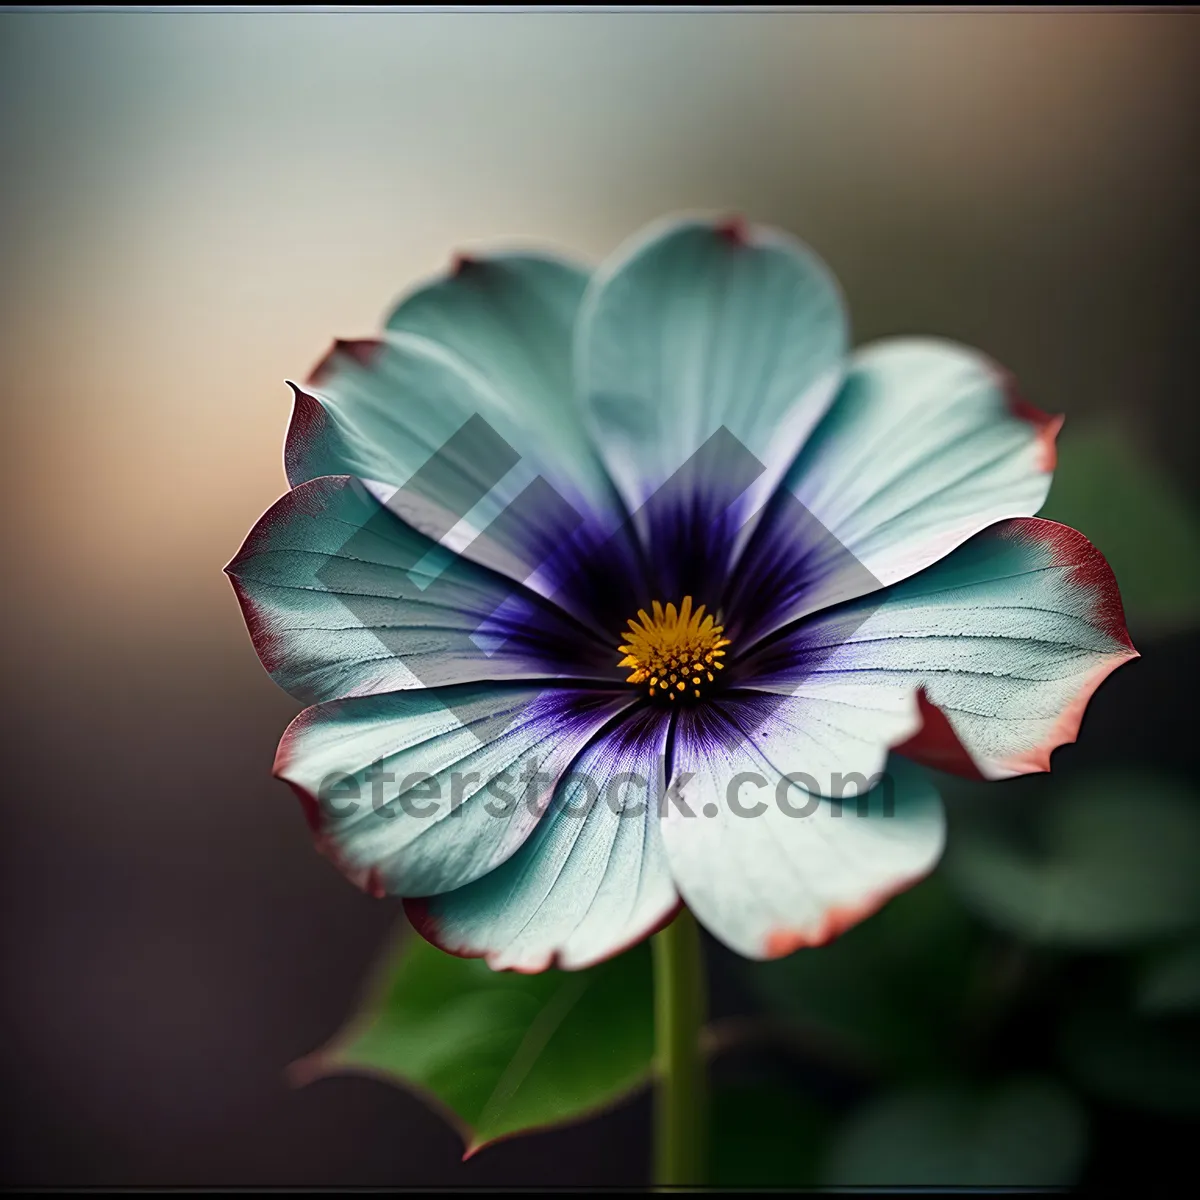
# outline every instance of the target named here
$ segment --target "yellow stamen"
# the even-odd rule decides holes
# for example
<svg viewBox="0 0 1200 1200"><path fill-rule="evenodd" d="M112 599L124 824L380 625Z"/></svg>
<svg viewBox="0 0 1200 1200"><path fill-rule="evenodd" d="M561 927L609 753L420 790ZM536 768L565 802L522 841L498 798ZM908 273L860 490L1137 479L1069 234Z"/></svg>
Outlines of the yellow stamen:
<svg viewBox="0 0 1200 1200"><path fill-rule="evenodd" d="M622 644L618 648L622 655L618 665L632 669L627 682L637 684L648 683L651 697L663 692L671 702L690 687L695 698L701 697L702 675L711 684L714 680L714 671L724 669L724 663L720 661L730 643L723 635L724 629L702 605L693 610L692 596L685 596L679 606L669 602L665 607L657 600L651 603L651 615L641 608L636 620L631 619Z"/></svg>

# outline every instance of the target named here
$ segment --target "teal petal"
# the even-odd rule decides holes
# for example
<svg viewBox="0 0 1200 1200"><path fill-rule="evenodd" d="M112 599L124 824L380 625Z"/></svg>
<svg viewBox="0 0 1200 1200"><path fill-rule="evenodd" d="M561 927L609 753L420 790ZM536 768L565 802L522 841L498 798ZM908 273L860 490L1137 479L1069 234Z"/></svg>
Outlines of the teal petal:
<svg viewBox="0 0 1200 1200"><path fill-rule="evenodd" d="M561 776L592 735L637 699L629 693L530 688L513 685L474 685L333 701L305 710L287 729L278 749L274 773L297 791L322 849L361 887L378 895L428 896L463 886L494 869L520 847L537 823Z"/></svg>
<svg viewBox="0 0 1200 1200"><path fill-rule="evenodd" d="M684 901L708 930L736 952L753 959L775 958L806 946L821 945L877 910L889 897L926 875L939 859L944 841L944 816L940 797L921 768L894 758L883 775L857 799L855 787L848 787L842 803L814 795L799 777L804 762L772 761L742 729L724 724L719 714L697 710L680 714L673 761L679 802L668 796L662 834L673 876Z"/></svg>
<svg viewBox="0 0 1200 1200"><path fill-rule="evenodd" d="M454 515L438 535L467 515L476 529L484 528L539 474L572 507L605 515L611 528L621 520L610 485L592 448L573 400L572 333L587 274L557 259L524 254L461 259L455 271L416 290L396 307L381 338L336 344L298 393L284 458L292 485L324 475L349 474L395 487L409 486ZM431 473L427 464L436 456L440 469Z"/></svg>
<svg viewBox="0 0 1200 1200"><path fill-rule="evenodd" d="M781 771L803 771L813 783L809 790L825 796L837 794L840 782L856 776L870 777L884 770L890 746L906 740L920 728L920 717L913 693L888 693L844 674L828 675L816 672L798 681L760 680L751 680L755 684L707 701L707 705Z"/></svg>
<svg viewBox="0 0 1200 1200"><path fill-rule="evenodd" d="M304 702L479 680L556 677L566 671L619 681L612 647L593 638L553 605L495 572L442 550L383 505L358 482L344 476L316 479L292 489L262 517L226 570L231 576L256 649L265 668L280 685Z"/></svg>
<svg viewBox="0 0 1200 1200"><path fill-rule="evenodd" d="M798 617L913 576L998 519L1035 515L1047 496L1054 464L1054 439L1062 419L1045 416L1019 398L1007 373L979 353L946 341L896 338L856 351L842 390L786 474L785 489L828 535L814 551L804 544L788 547L787 509L775 501L785 527L777 531L765 519L756 539L769 545L774 563L806 554L774 609L775 629ZM765 569L752 552L741 568L751 578Z"/></svg>
<svg viewBox="0 0 1200 1200"><path fill-rule="evenodd" d="M593 276L580 314L577 349L580 395L604 460L631 510L639 508L722 427L764 465L779 470L825 409L839 380L848 334L838 285L824 264L806 247L773 230L686 218L655 225Z"/></svg>
<svg viewBox="0 0 1200 1200"><path fill-rule="evenodd" d="M558 789L553 804L520 850L494 871L466 887L405 906L416 927L434 943L455 954L486 957L491 968L535 972L554 966L575 971L615 955L662 925L678 905L659 831L658 805L669 716L659 710L643 709L600 737L584 751Z"/></svg>
<svg viewBox="0 0 1200 1200"><path fill-rule="evenodd" d="M559 258L525 253L489 253L486 257L459 256L451 273L420 288L400 302L387 321L388 330L417 335L444 347L491 385L519 426L536 438L536 445L548 440L573 457L591 457L590 448L574 399L572 341L576 317L589 279L588 270Z"/></svg>
<svg viewBox="0 0 1200 1200"><path fill-rule="evenodd" d="M1052 522L1029 518L999 523L966 543L936 565L878 595L819 614L757 656L755 686L778 691L810 687L815 678L875 692L878 708L895 710L916 694L923 725L899 750L928 765L976 777L999 778L1049 769L1051 751L1076 737L1088 700L1109 672L1138 655L1129 642L1115 580L1103 557L1080 533Z"/></svg>
<svg viewBox="0 0 1200 1200"><path fill-rule="evenodd" d="M491 381L440 344L423 337L401 332L368 341L338 342L298 392L308 400L298 400L284 453L289 481L293 486L324 475L348 474L398 485L407 481L471 417L480 413L500 437L513 426L508 406ZM478 488L477 480L488 478L486 490L496 482L484 473L487 464L464 456L458 465L466 482Z"/></svg>

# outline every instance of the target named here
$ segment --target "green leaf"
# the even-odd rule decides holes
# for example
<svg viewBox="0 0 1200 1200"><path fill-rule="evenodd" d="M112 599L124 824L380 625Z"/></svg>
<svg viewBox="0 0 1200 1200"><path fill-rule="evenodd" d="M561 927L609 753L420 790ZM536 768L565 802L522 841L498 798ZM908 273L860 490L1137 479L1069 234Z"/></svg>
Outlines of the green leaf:
<svg viewBox="0 0 1200 1200"><path fill-rule="evenodd" d="M811 1029L810 1041L830 1059L841 1058L859 1073L868 1061L887 1068L912 1072L955 1053L954 1033L970 990L978 940L971 921L947 887L939 872L889 902L881 911L825 946L803 949L782 959L744 966L750 983L773 1009Z"/></svg>
<svg viewBox="0 0 1200 1200"><path fill-rule="evenodd" d="M829 1133L830 1119L826 1111L795 1089L774 1083L723 1087L714 1093L711 1110L712 1154L711 1180L715 1186L745 1188L788 1187L810 1187L816 1184L820 1155Z"/></svg>
<svg viewBox="0 0 1200 1200"><path fill-rule="evenodd" d="M994 1186L1066 1186L1075 1180L1083 1163L1086 1149L1086 1122L1082 1110L1070 1094L1051 1081L1013 1080L982 1094L962 1087L926 1087L893 1093L868 1104L851 1117L835 1136L823 1174L823 1183L834 1186Z"/></svg>
<svg viewBox="0 0 1200 1200"><path fill-rule="evenodd" d="M1136 451L1135 444L1116 423L1095 423L1075 428L1069 421L1060 440L1057 468L1049 497L1039 515L1078 528L1104 553L1116 575L1127 614L1135 627L1158 631L1188 627L1200 617L1200 519L1168 475Z"/></svg>
<svg viewBox="0 0 1200 1200"><path fill-rule="evenodd" d="M1147 962L1138 983L1137 1006L1141 1012L1151 1015L1160 1015L1200 1009L1200 941L1192 941L1166 951Z"/></svg>
<svg viewBox="0 0 1200 1200"><path fill-rule="evenodd" d="M1176 935L1200 924L1200 803L1193 789L1180 781L1128 770L1080 776L1050 793L1035 822L1039 845L1031 850L986 825L955 829L950 837L945 872L966 902L990 923L1034 943L1092 949L1133 945Z"/></svg>
<svg viewBox="0 0 1200 1200"><path fill-rule="evenodd" d="M1075 1015L1064 1028L1060 1048L1064 1061L1082 1086L1111 1102L1175 1117L1200 1115L1200 1023L1193 1019L1141 1019L1126 1013L1089 1012Z"/></svg>
<svg viewBox="0 0 1200 1200"><path fill-rule="evenodd" d="M491 971L482 960L454 958L410 932L384 957L380 979L360 1011L329 1045L296 1064L298 1082L338 1073L366 1073L412 1090L436 1106L463 1136L467 1157L499 1138L580 1119L627 1096L648 1080L653 1064L653 1007L649 948L645 944L589 970L526 975Z"/></svg>

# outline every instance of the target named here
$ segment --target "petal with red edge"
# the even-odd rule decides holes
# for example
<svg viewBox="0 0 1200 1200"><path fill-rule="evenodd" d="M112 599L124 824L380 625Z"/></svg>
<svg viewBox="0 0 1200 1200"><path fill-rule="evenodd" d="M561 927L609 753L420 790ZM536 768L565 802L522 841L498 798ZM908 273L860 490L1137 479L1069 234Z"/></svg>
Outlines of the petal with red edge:
<svg viewBox="0 0 1200 1200"><path fill-rule="evenodd" d="M379 895L427 896L458 888L486 874L515 853L536 825L561 775L591 737L637 698L629 693L495 685L470 685L339 700L307 709L289 726L279 746L274 772L299 794L322 849L360 886Z"/></svg>
<svg viewBox="0 0 1200 1200"><path fill-rule="evenodd" d="M443 345L493 386L519 424L576 456L594 457L574 397L572 343L576 319L589 276L587 269L558 257L514 252L459 256L449 273L418 288L399 303L386 322L389 330L414 334Z"/></svg>
<svg viewBox="0 0 1200 1200"><path fill-rule="evenodd" d="M739 502L746 480L728 494L726 454L703 464L688 481L691 493L708 499L721 493L744 520L755 508L827 406L840 380L849 333L839 289L829 270L811 250L777 231L736 222L688 218L660 222L619 252L594 275L581 308L577 336L577 371L582 403L604 461L631 511L639 510L722 429L741 455L757 462L762 475Z"/></svg>
<svg viewBox="0 0 1200 1200"><path fill-rule="evenodd" d="M443 550L383 506L361 485L346 477L324 477L295 487L262 517L228 567L259 657L277 683L305 702L479 680L556 677L568 672L619 681L612 647L596 639L558 608L502 575Z"/></svg>
<svg viewBox="0 0 1200 1200"><path fill-rule="evenodd" d="M760 637L804 615L910 577L997 520L1035 514L1047 496L1054 462L1053 443L1062 420L1041 413L1018 396L1008 373L977 352L945 341L897 338L866 347L854 355L842 390L795 460L738 567L738 602L753 610L752 631Z"/></svg>
<svg viewBox="0 0 1200 1200"><path fill-rule="evenodd" d="M442 454L444 470L428 480L435 501L445 493L482 496L508 471L517 468L505 484L506 496L495 498L475 517L477 529L540 473L571 506L609 513L610 528L619 520L610 485L587 436L574 398L571 359L572 331L587 277L579 268L555 258L526 254L503 254L465 259L449 274L420 287L398 305L379 339L336 342L299 392L284 454L290 483L343 472L395 486L407 484L432 456ZM474 423L451 452L442 449L469 422Z"/></svg>
<svg viewBox="0 0 1200 1200"><path fill-rule="evenodd" d="M842 800L823 798L810 790L803 754L788 760L767 753L723 712L710 708L680 714L673 761L675 797L668 796L662 832L672 875L685 902L705 927L734 951L754 959L771 958L826 942L877 910L889 897L921 879L938 862L944 843L944 812L935 788L920 767L895 758L886 769L846 790Z"/></svg>
<svg viewBox="0 0 1200 1200"><path fill-rule="evenodd" d="M1138 656L1128 638L1117 584L1103 556L1080 533L1051 521L1028 518L1004 521L979 534L937 564L869 600L870 612L859 613L863 600L815 616L757 652L747 669L757 671L758 685L783 690L807 685L814 677L878 692L880 705L900 704L904 697L918 696L924 725L898 748L931 766L994 779L1049 769L1052 750L1075 739L1086 705L1099 683L1118 666Z"/></svg>
<svg viewBox="0 0 1200 1200"><path fill-rule="evenodd" d="M485 957L492 968L540 971L553 965L567 970L586 967L620 952L660 927L678 906L659 831L657 802L662 790L663 761L669 717L662 710L642 708L599 736L580 756L559 785L550 808L520 849L498 868L468 886L424 900L407 902L406 908L416 927L431 941L454 954Z"/></svg>

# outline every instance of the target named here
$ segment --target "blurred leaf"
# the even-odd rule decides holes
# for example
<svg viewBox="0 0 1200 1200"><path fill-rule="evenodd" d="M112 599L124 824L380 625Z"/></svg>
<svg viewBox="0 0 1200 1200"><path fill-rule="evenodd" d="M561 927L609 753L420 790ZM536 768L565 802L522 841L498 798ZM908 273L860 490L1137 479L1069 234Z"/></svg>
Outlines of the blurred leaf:
<svg viewBox="0 0 1200 1200"><path fill-rule="evenodd" d="M1175 780L1126 771L1079 777L1052 793L1039 814L1040 848L1028 850L986 825L954 830L946 862L946 874L969 905L995 925L1036 943L1091 948L1131 945L1184 932L1200 922L1200 805L1192 788Z"/></svg>
<svg viewBox="0 0 1200 1200"><path fill-rule="evenodd" d="M1064 1186L1074 1181L1083 1163L1086 1146L1086 1123L1082 1110L1069 1093L1049 1081L1013 1080L983 1094L952 1087L931 1087L894 1093L867 1105L848 1120L835 1137L822 1177L825 1184L848 1186Z"/></svg>
<svg viewBox="0 0 1200 1200"><path fill-rule="evenodd" d="M342 1072L363 1072L411 1089L432 1103L460 1131L468 1155L500 1137L579 1119L620 1099L645 1082L651 1071L653 1048L653 1006L649 947L645 944L587 971L526 975L492 971L480 960L456 958L411 933L385 956L382 978L359 1013L329 1045L295 1066L299 1082Z"/></svg>
<svg viewBox="0 0 1200 1200"><path fill-rule="evenodd" d="M746 965L750 981L772 1008L834 1035L825 1048L835 1054L839 1045L850 1055L869 1054L886 1067L914 1070L953 1051L951 1037L970 987L975 940L972 924L937 873L889 902L882 910L826 946L800 950L782 959Z"/></svg>
<svg viewBox="0 0 1200 1200"><path fill-rule="evenodd" d="M1143 1013L1156 1015L1200 1009L1200 941L1193 941L1172 948L1153 958L1146 965L1138 984L1137 1005Z"/></svg>
<svg viewBox="0 0 1200 1200"><path fill-rule="evenodd" d="M1080 1084L1111 1102L1173 1116L1200 1116L1200 1024L1194 1020L1140 1019L1125 1013L1082 1013L1070 1020L1064 1030L1061 1045L1062 1056Z"/></svg>
<svg viewBox="0 0 1200 1200"><path fill-rule="evenodd" d="M1068 422L1060 441L1058 461L1049 498L1039 515L1080 529L1104 554L1115 572L1128 617L1138 626L1162 629L1189 626L1200 616L1200 520L1169 476L1136 452L1134 445L1115 423L1095 424L1076 429Z"/></svg>
<svg viewBox="0 0 1200 1200"><path fill-rule="evenodd" d="M817 1184L817 1163L829 1135L830 1119L826 1112L799 1092L780 1085L746 1086L719 1089L713 1097L711 1114L712 1182L720 1187L805 1187Z"/></svg>

